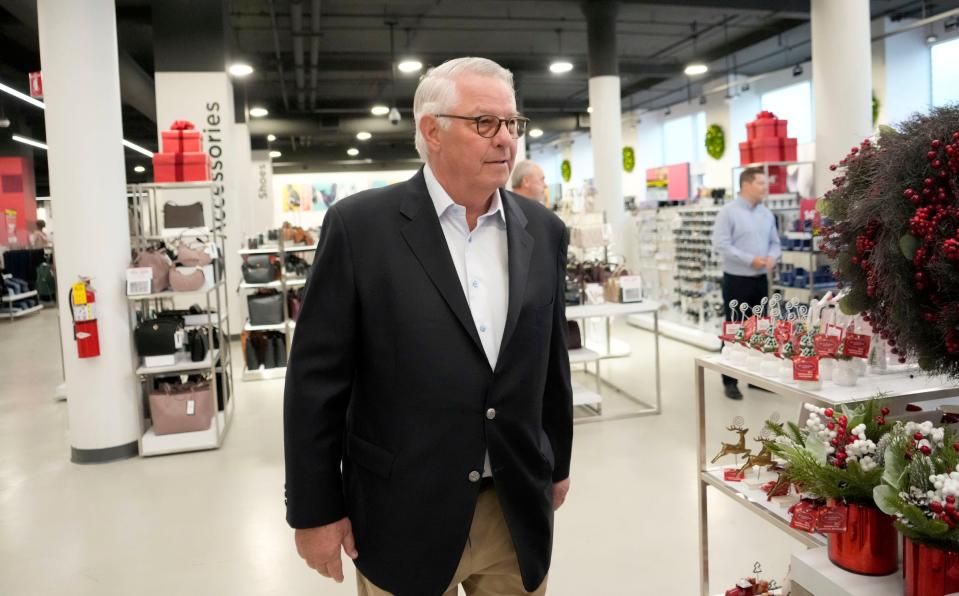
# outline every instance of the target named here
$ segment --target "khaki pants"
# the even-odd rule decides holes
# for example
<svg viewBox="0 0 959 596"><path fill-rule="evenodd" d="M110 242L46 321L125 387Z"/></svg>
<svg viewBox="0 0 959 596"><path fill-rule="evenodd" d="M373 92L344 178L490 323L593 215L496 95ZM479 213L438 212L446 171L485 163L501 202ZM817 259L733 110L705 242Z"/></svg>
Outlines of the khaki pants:
<svg viewBox="0 0 959 596"><path fill-rule="evenodd" d="M516 555L508 529L494 489L487 489L480 493L465 550L449 587L443 596L457 596L457 585L462 584L467 596L519 596L528 594L523 585ZM358 596L391 596L388 592L377 587L357 570ZM547 582L545 578L543 582L531 595L536 596L545 596Z"/></svg>

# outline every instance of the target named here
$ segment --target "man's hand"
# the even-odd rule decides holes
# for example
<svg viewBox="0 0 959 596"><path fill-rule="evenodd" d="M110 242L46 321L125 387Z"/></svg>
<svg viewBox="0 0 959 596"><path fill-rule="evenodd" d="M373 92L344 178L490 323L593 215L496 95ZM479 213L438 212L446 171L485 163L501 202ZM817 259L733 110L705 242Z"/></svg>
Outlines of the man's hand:
<svg viewBox="0 0 959 596"><path fill-rule="evenodd" d="M766 256L767 263L766 267L770 270L774 269L776 267L777 261L776 257L768 256L767 258Z"/></svg>
<svg viewBox="0 0 959 596"><path fill-rule="evenodd" d="M336 522L322 526L306 529L295 529L295 541L298 554L305 560L308 565L325 577L331 578L340 584L344 579L340 551L341 547L351 559L355 559L359 556L356 550L350 522L348 518L344 518Z"/></svg>
<svg viewBox="0 0 959 596"><path fill-rule="evenodd" d="M553 484L553 505L554 511L558 510L564 503L568 492L570 488L570 479L566 477L566 479Z"/></svg>
<svg viewBox="0 0 959 596"><path fill-rule="evenodd" d="M757 256L752 259L751 267L758 270L763 269L768 267L768 258L763 256Z"/></svg>

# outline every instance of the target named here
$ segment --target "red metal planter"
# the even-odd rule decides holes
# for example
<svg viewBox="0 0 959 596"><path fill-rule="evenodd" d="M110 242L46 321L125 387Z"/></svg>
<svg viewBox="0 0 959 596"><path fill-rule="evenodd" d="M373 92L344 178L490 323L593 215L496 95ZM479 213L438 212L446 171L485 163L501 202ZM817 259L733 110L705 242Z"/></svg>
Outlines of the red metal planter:
<svg viewBox="0 0 959 596"><path fill-rule="evenodd" d="M828 534L828 550L830 560L839 567L851 572L863 575L887 575L895 572L898 567L898 535L893 523L893 518L872 507L850 504L848 508L847 528L845 532Z"/></svg>
<svg viewBox="0 0 959 596"><path fill-rule="evenodd" d="M904 596L942 596L959 591L959 552L948 551L904 539Z"/></svg>

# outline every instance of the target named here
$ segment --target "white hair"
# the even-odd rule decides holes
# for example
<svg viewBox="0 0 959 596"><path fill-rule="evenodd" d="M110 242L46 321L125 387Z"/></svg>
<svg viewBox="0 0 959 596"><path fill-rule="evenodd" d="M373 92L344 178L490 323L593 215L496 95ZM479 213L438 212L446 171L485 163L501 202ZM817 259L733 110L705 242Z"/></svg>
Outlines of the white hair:
<svg viewBox="0 0 959 596"><path fill-rule="evenodd" d="M523 182L526 177L534 174L534 169L539 166L530 160L523 160L516 164L511 177L511 187L514 188L522 186Z"/></svg>
<svg viewBox="0 0 959 596"><path fill-rule="evenodd" d="M427 161L428 153L427 144L419 129L420 118L425 115L449 112L459 101L456 85L458 77L468 74L490 77L503 81L513 92L513 76L511 72L490 59L475 57L464 57L450 60L436 67L429 69L419 82L415 93L413 106L415 135L414 140L417 151L423 161ZM445 119L439 119L439 126L446 128L451 124Z"/></svg>

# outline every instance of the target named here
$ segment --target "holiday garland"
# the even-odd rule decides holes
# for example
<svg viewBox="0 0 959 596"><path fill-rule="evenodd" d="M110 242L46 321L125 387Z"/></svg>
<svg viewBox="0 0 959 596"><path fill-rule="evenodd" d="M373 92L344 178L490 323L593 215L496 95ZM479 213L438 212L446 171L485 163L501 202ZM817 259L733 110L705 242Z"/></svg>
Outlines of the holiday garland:
<svg viewBox="0 0 959 596"><path fill-rule="evenodd" d="M623 148L623 167L625 172L630 173L634 171L635 165L635 150L631 147L628 146Z"/></svg>
<svg viewBox="0 0 959 596"><path fill-rule="evenodd" d="M571 178L571 165L569 160L564 160L561 164L561 173L563 181L568 183Z"/></svg>
<svg viewBox="0 0 959 596"><path fill-rule="evenodd" d="M933 109L929 115L917 115L893 129L882 125L877 141L865 140L830 170L841 170L833 180L834 186L819 202L819 210L834 222L824 230L824 249L833 260L838 285L849 290L839 305L846 314L861 314L903 363L908 355L916 357L923 370L959 377L959 198L959 105Z"/></svg>
<svg viewBox="0 0 959 596"><path fill-rule="evenodd" d="M725 151L725 137L724 132L721 126L717 124L712 124L707 128L705 139L705 145L708 155L714 159L719 160L723 155Z"/></svg>

